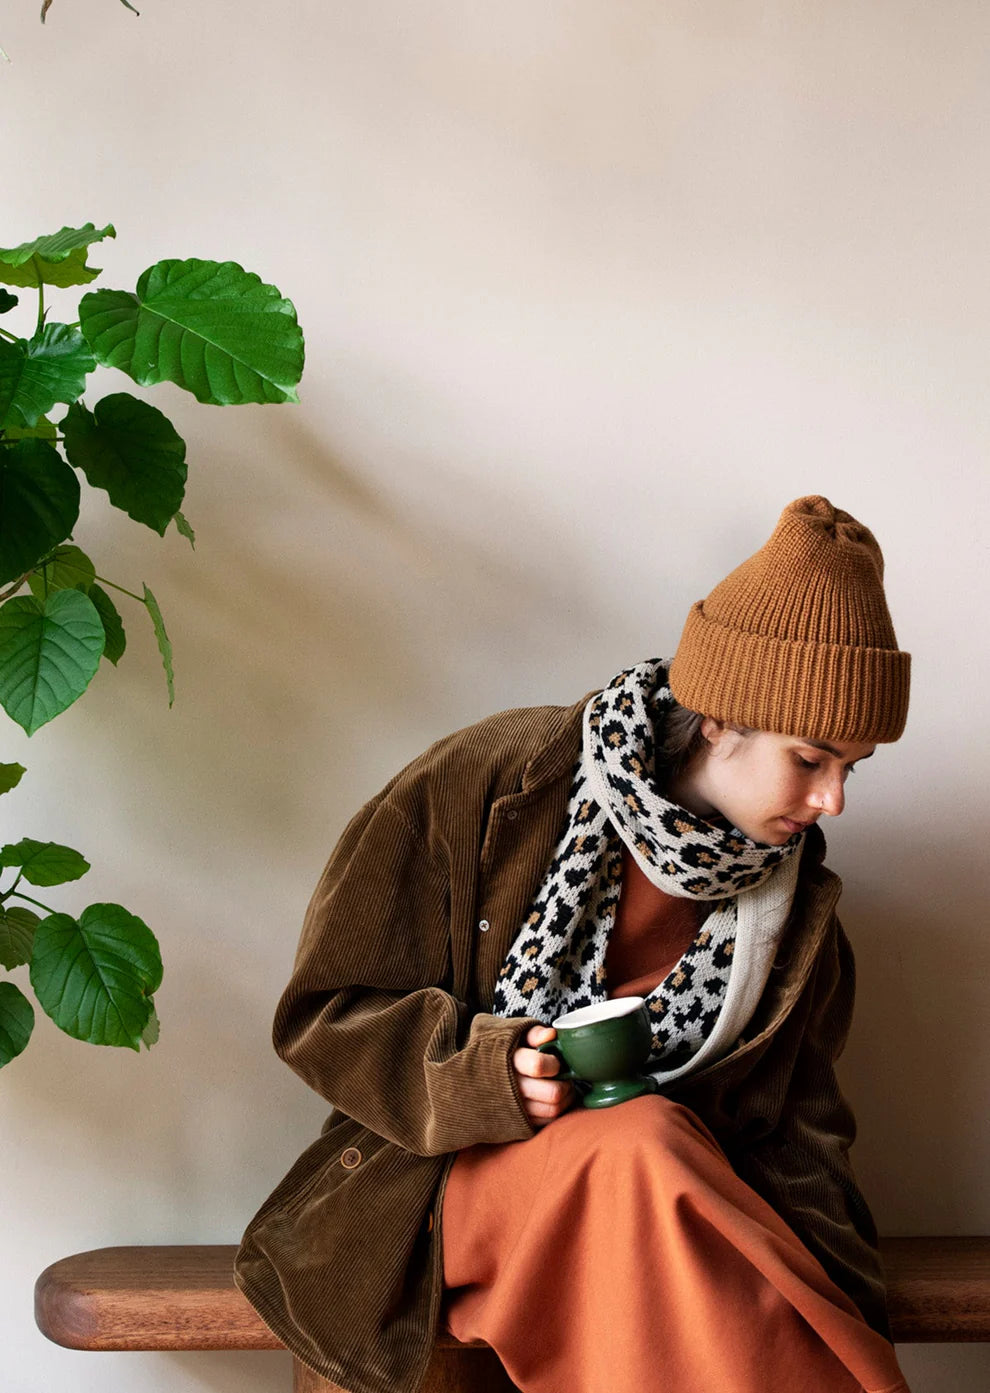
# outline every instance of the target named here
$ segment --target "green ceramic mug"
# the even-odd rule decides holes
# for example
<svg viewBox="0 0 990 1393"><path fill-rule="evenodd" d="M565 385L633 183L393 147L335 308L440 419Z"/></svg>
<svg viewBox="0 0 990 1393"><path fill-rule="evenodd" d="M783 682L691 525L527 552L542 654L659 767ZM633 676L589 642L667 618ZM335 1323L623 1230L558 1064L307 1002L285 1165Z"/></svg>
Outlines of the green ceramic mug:
<svg viewBox="0 0 990 1393"><path fill-rule="evenodd" d="M652 1033L645 1000L639 996L612 999L567 1013L552 1022L558 1038L538 1047L541 1052L555 1054L568 1067L555 1077L575 1083L581 1104L589 1108L608 1107L646 1093L659 1091L655 1079L639 1074L652 1050Z"/></svg>

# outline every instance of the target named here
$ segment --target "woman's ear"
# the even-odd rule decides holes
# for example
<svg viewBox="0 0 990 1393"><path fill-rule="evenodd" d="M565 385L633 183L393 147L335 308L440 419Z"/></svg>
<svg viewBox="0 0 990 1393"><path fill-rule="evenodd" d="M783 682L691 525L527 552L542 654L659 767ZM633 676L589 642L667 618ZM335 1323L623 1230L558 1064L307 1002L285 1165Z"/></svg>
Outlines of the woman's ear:
<svg viewBox="0 0 990 1393"><path fill-rule="evenodd" d="M700 725L700 732L706 743L714 749L724 736L727 728L726 723L704 715Z"/></svg>
<svg viewBox="0 0 990 1393"><path fill-rule="evenodd" d="M716 758L727 758L734 750L742 737L740 731L724 721L706 716L702 719L700 730L707 747L704 754Z"/></svg>

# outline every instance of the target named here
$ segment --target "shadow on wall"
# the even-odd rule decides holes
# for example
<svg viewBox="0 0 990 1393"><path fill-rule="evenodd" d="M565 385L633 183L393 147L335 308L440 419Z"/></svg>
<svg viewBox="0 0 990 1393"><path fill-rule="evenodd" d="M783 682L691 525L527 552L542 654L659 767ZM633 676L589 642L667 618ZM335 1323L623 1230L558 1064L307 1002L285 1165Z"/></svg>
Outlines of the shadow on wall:
<svg viewBox="0 0 990 1393"><path fill-rule="evenodd" d="M66 716L67 754L85 749L79 787L67 795L83 808L88 781L101 781L95 881L108 887L87 897L119 899L147 918L161 939L168 970L158 999L162 1044L150 1052L94 1050L66 1037L41 1016L32 1049L47 1098L36 1125L50 1132L51 1155L100 1175L115 1242L148 1242L147 1214L170 1215L170 1241L231 1241L230 1215L247 1218L241 1179L217 1205L222 1158L236 1155L240 1177L263 1176L259 1202L279 1173L282 1146L287 1166L299 1149L291 1128L327 1108L293 1079L268 1045L273 1004L287 977L303 908L324 858L351 811L432 738L502 705L524 704L518 676L526 673L536 700L572 700L582 688L567 668L605 619L577 584L573 548L487 482L465 484L417 463L415 497L371 486L286 412L266 432L261 453L244 417L194 473L188 510L199 537L195 556L176 536L150 548L144 530L124 519L112 538L88 547L114 556L110 574L137 590L145 576L163 604L175 651L178 697L169 713L158 656L138 617L127 620L134 650ZM258 1097L267 1097L278 1117L273 1126L258 1128ZM86 1089L78 1087L79 1052L85 1053ZM460 530L458 489L470 494ZM20 1103L32 1111L31 1088Z"/></svg>
<svg viewBox="0 0 990 1393"><path fill-rule="evenodd" d="M972 860L963 855L948 826L942 844L926 844L926 863L931 869L926 898L908 890L916 880L917 830L890 828L884 832L889 846L877 848L878 863L886 867L882 895L860 882L854 887L855 914L839 912L855 946L857 962L856 1012L850 1045L840 1067L863 1117L883 1118L884 1131L867 1128L852 1155L869 1192L876 1195L879 1226L890 1235L922 1232L917 1216L924 1214L924 1231L958 1234L986 1232L990 1213L975 1214L966 1195L987 1194L980 1159L985 1154L990 1126L984 1104L985 1084L978 1045L985 1031L987 983L965 966L971 960L972 906L983 901ZM891 1153L888 1135L911 1140Z"/></svg>
<svg viewBox="0 0 990 1393"><path fill-rule="evenodd" d="M278 1351L226 1352L217 1351L208 1353L162 1354L160 1358L168 1360L177 1387L190 1390L200 1388L205 1393L271 1393L275 1390L289 1390L292 1385L292 1361L289 1353Z"/></svg>
<svg viewBox="0 0 990 1393"><path fill-rule="evenodd" d="M607 624L613 640L617 625L595 606L591 567L580 567L567 537L504 496L490 480L461 481L422 461L407 461L406 475L416 485L403 496L367 482L288 411L267 425L261 449L243 419L195 470L187 507L199 537L195 557L171 533L154 560L152 584L164 609L175 653L177 701L171 714L164 710L162 678L150 640L143 634L141 663L131 654L83 702L84 737L98 743L105 722L113 720L117 757L130 760L151 751L149 776L167 799L169 782L182 778L181 800L200 797L213 806L222 795L225 836L249 838L277 825L282 839L302 830L312 815L314 786L320 805L332 808L341 795L349 802L376 745L382 749L379 783L431 739L492 710L533 700L574 700L567 666ZM112 539L121 573L133 578L149 573L147 541L132 526ZM518 691L518 674L528 674L534 696Z"/></svg>

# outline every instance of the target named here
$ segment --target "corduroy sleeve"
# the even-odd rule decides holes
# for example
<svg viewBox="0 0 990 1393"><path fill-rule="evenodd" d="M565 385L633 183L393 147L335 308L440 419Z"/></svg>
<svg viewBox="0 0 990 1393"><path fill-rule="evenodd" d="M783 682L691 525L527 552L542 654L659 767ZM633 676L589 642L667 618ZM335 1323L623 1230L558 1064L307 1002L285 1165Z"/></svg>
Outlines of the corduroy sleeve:
<svg viewBox="0 0 990 1393"><path fill-rule="evenodd" d="M874 1219L856 1180L847 1152L857 1134L854 1116L839 1087L834 1065L845 1045L851 1023L855 993L855 964L851 945L837 917L833 917L832 929L816 965L811 1008L778 1124L769 1137L748 1149L737 1159L736 1170L783 1217L825 1269L832 1280L853 1300L871 1327L890 1340L885 1281Z"/></svg>
<svg viewBox="0 0 990 1393"><path fill-rule="evenodd" d="M449 891L445 872L401 812L380 796L360 810L348 825L328 863L308 907L291 978L277 1005L273 1029L274 1049L291 1068L333 1106L386 1139L420 1155L439 1155L475 1144L523 1139L531 1135L510 1058L532 1020L473 1014L442 985L451 981Z"/></svg>

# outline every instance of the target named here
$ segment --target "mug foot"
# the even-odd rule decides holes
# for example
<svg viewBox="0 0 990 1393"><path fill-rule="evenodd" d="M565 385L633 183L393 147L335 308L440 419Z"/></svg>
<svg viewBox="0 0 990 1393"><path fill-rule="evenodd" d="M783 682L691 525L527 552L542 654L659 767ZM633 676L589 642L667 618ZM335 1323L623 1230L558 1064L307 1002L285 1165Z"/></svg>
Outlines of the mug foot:
<svg viewBox="0 0 990 1393"><path fill-rule="evenodd" d="M648 1093L655 1093L660 1090L656 1082L652 1077L640 1077L640 1078L601 1082L596 1082L580 1101L585 1108L606 1108Z"/></svg>

